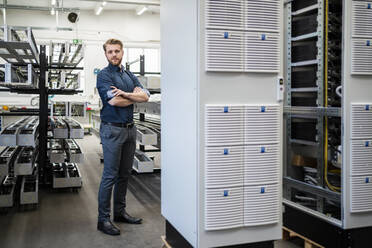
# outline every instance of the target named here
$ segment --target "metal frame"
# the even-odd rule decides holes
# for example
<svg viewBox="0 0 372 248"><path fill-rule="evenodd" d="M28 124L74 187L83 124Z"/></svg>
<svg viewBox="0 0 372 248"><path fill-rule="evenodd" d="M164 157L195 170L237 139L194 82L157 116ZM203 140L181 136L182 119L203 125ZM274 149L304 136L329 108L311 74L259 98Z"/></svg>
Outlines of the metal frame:
<svg viewBox="0 0 372 248"><path fill-rule="evenodd" d="M3 26L4 34L3 40L0 40L0 49L6 49L8 52L8 54L1 53L0 56L9 63L27 64L26 60L31 61L28 63L38 64L40 63L39 56L39 51L38 51L35 39L33 35L31 27L27 27L27 30L22 27L12 27L5 25ZM27 41L15 40L14 41L14 37L18 37L13 35L13 33L19 31L26 33ZM23 51L23 54L16 51Z"/></svg>
<svg viewBox="0 0 372 248"><path fill-rule="evenodd" d="M330 108L324 107L324 52L324 0L318 0L317 4L292 12L292 2L287 3L287 10L288 14L287 23L287 86L286 88L287 92L286 105L284 109L286 124L287 147L285 156L287 163L284 170L284 196L289 199L291 196L291 187L304 189L308 189L314 194L318 195L317 204L317 211L323 212L325 198L330 197L330 195L321 193L323 191L316 190L313 186L305 187L296 180L288 177L288 170L291 163L291 146L293 143L317 147L317 178L320 188L324 188L324 140L324 118L330 116L341 117L341 108ZM292 67L309 65L311 64L317 65L317 82L316 80L317 87L313 88L308 88L292 89L291 85L292 73ZM298 15L318 9L317 19L318 24L316 33L311 33L292 38L292 16ZM291 118L316 119L317 138L315 142L292 139L291 130ZM316 44L318 50L316 60L312 61L307 61L292 63L291 59L292 53L291 49L293 41L299 41L317 37ZM302 107L292 106L292 92L317 92L317 107Z"/></svg>

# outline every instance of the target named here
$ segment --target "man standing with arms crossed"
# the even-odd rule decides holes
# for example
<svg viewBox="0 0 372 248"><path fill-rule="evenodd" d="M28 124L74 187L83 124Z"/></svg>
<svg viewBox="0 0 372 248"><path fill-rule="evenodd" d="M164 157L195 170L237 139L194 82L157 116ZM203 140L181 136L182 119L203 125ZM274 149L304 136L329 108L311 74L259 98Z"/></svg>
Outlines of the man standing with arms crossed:
<svg viewBox="0 0 372 248"><path fill-rule="evenodd" d="M146 102L149 98L149 92L141 85L136 77L130 71L125 71L123 65L121 64L124 52L122 41L114 39L108 39L103 46L109 65L99 72L97 79L97 88L103 104L101 111L100 137L102 142L104 161L104 167L98 197L98 220L97 229L109 235L120 235L120 230L111 222L110 217L111 208L110 206L112 189L114 186L114 205L113 210L115 222L124 222L132 224L141 224L142 219L130 216L125 210L126 204L126 196L128 181L131 174L132 165L136 146L136 128L133 122L133 102Z"/></svg>

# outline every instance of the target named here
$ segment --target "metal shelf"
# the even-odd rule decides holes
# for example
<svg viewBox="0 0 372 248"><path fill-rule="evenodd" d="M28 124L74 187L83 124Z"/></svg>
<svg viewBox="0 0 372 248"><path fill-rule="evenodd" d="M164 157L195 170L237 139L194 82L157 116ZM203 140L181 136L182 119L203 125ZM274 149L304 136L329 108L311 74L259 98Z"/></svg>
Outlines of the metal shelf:
<svg viewBox="0 0 372 248"><path fill-rule="evenodd" d="M284 108L284 112L285 114L298 115L307 115L314 116L314 118L317 118L317 116L324 116L337 117L341 117L341 115L342 109L338 107L303 107L289 106L285 106Z"/></svg>
<svg viewBox="0 0 372 248"><path fill-rule="evenodd" d="M295 37L293 37L292 36L291 41L302 41L314 38L317 38L318 37L318 33L316 32L312 32L314 33L311 33Z"/></svg>
<svg viewBox="0 0 372 248"><path fill-rule="evenodd" d="M307 87L305 88L293 88L288 91L292 92L317 92L319 90L318 87Z"/></svg>
<svg viewBox="0 0 372 248"><path fill-rule="evenodd" d="M305 14L314 10L317 10L318 8L318 4L314 4L314 5L309 6L305 8L292 12L292 16L296 16L300 15Z"/></svg>
<svg viewBox="0 0 372 248"><path fill-rule="evenodd" d="M36 42L33 35L31 27L23 28L25 27L10 27L5 25L2 29L3 29L4 35L3 40L0 40L0 57L9 63L26 64L39 64L39 52L37 48Z"/></svg>
<svg viewBox="0 0 372 248"><path fill-rule="evenodd" d="M80 93L84 92L82 90L66 89L49 89L48 92L48 94L59 95L71 95L79 93Z"/></svg>
<svg viewBox="0 0 372 248"><path fill-rule="evenodd" d="M316 65L318 64L318 60L315 59L315 60L304 61L292 63L291 64L292 67L309 66L307 65Z"/></svg>
<svg viewBox="0 0 372 248"><path fill-rule="evenodd" d="M319 146L319 143L318 142L314 142L305 140L295 139L289 139L289 142L293 144L298 144L312 146Z"/></svg>
<svg viewBox="0 0 372 248"><path fill-rule="evenodd" d="M289 177L283 177L283 182L284 184L306 192L320 196L333 201L340 202L341 200L341 195L340 193L331 191L322 187L309 184Z"/></svg>

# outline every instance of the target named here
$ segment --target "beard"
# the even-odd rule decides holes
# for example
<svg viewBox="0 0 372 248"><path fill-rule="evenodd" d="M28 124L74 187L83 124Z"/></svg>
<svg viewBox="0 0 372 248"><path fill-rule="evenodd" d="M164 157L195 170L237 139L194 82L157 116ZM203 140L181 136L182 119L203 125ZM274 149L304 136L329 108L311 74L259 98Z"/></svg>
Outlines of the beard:
<svg viewBox="0 0 372 248"><path fill-rule="evenodd" d="M117 66L121 64L122 60L123 59L118 59L116 60L112 59L108 61L110 62L108 63L112 63L110 64Z"/></svg>

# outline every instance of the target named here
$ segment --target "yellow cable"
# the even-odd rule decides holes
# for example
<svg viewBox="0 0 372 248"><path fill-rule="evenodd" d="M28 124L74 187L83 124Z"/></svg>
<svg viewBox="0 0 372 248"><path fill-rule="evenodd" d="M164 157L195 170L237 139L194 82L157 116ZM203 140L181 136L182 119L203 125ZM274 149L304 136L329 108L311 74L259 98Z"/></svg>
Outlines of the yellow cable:
<svg viewBox="0 0 372 248"><path fill-rule="evenodd" d="M325 0L325 49L324 47L325 56L324 61L325 59L324 68L325 71L324 90L325 95L324 100L324 106L327 107L328 105L328 0ZM328 180L328 120L326 116L325 118L324 139L324 158L325 162L324 169L324 178L327 185L332 191L338 191L342 188L331 185Z"/></svg>

